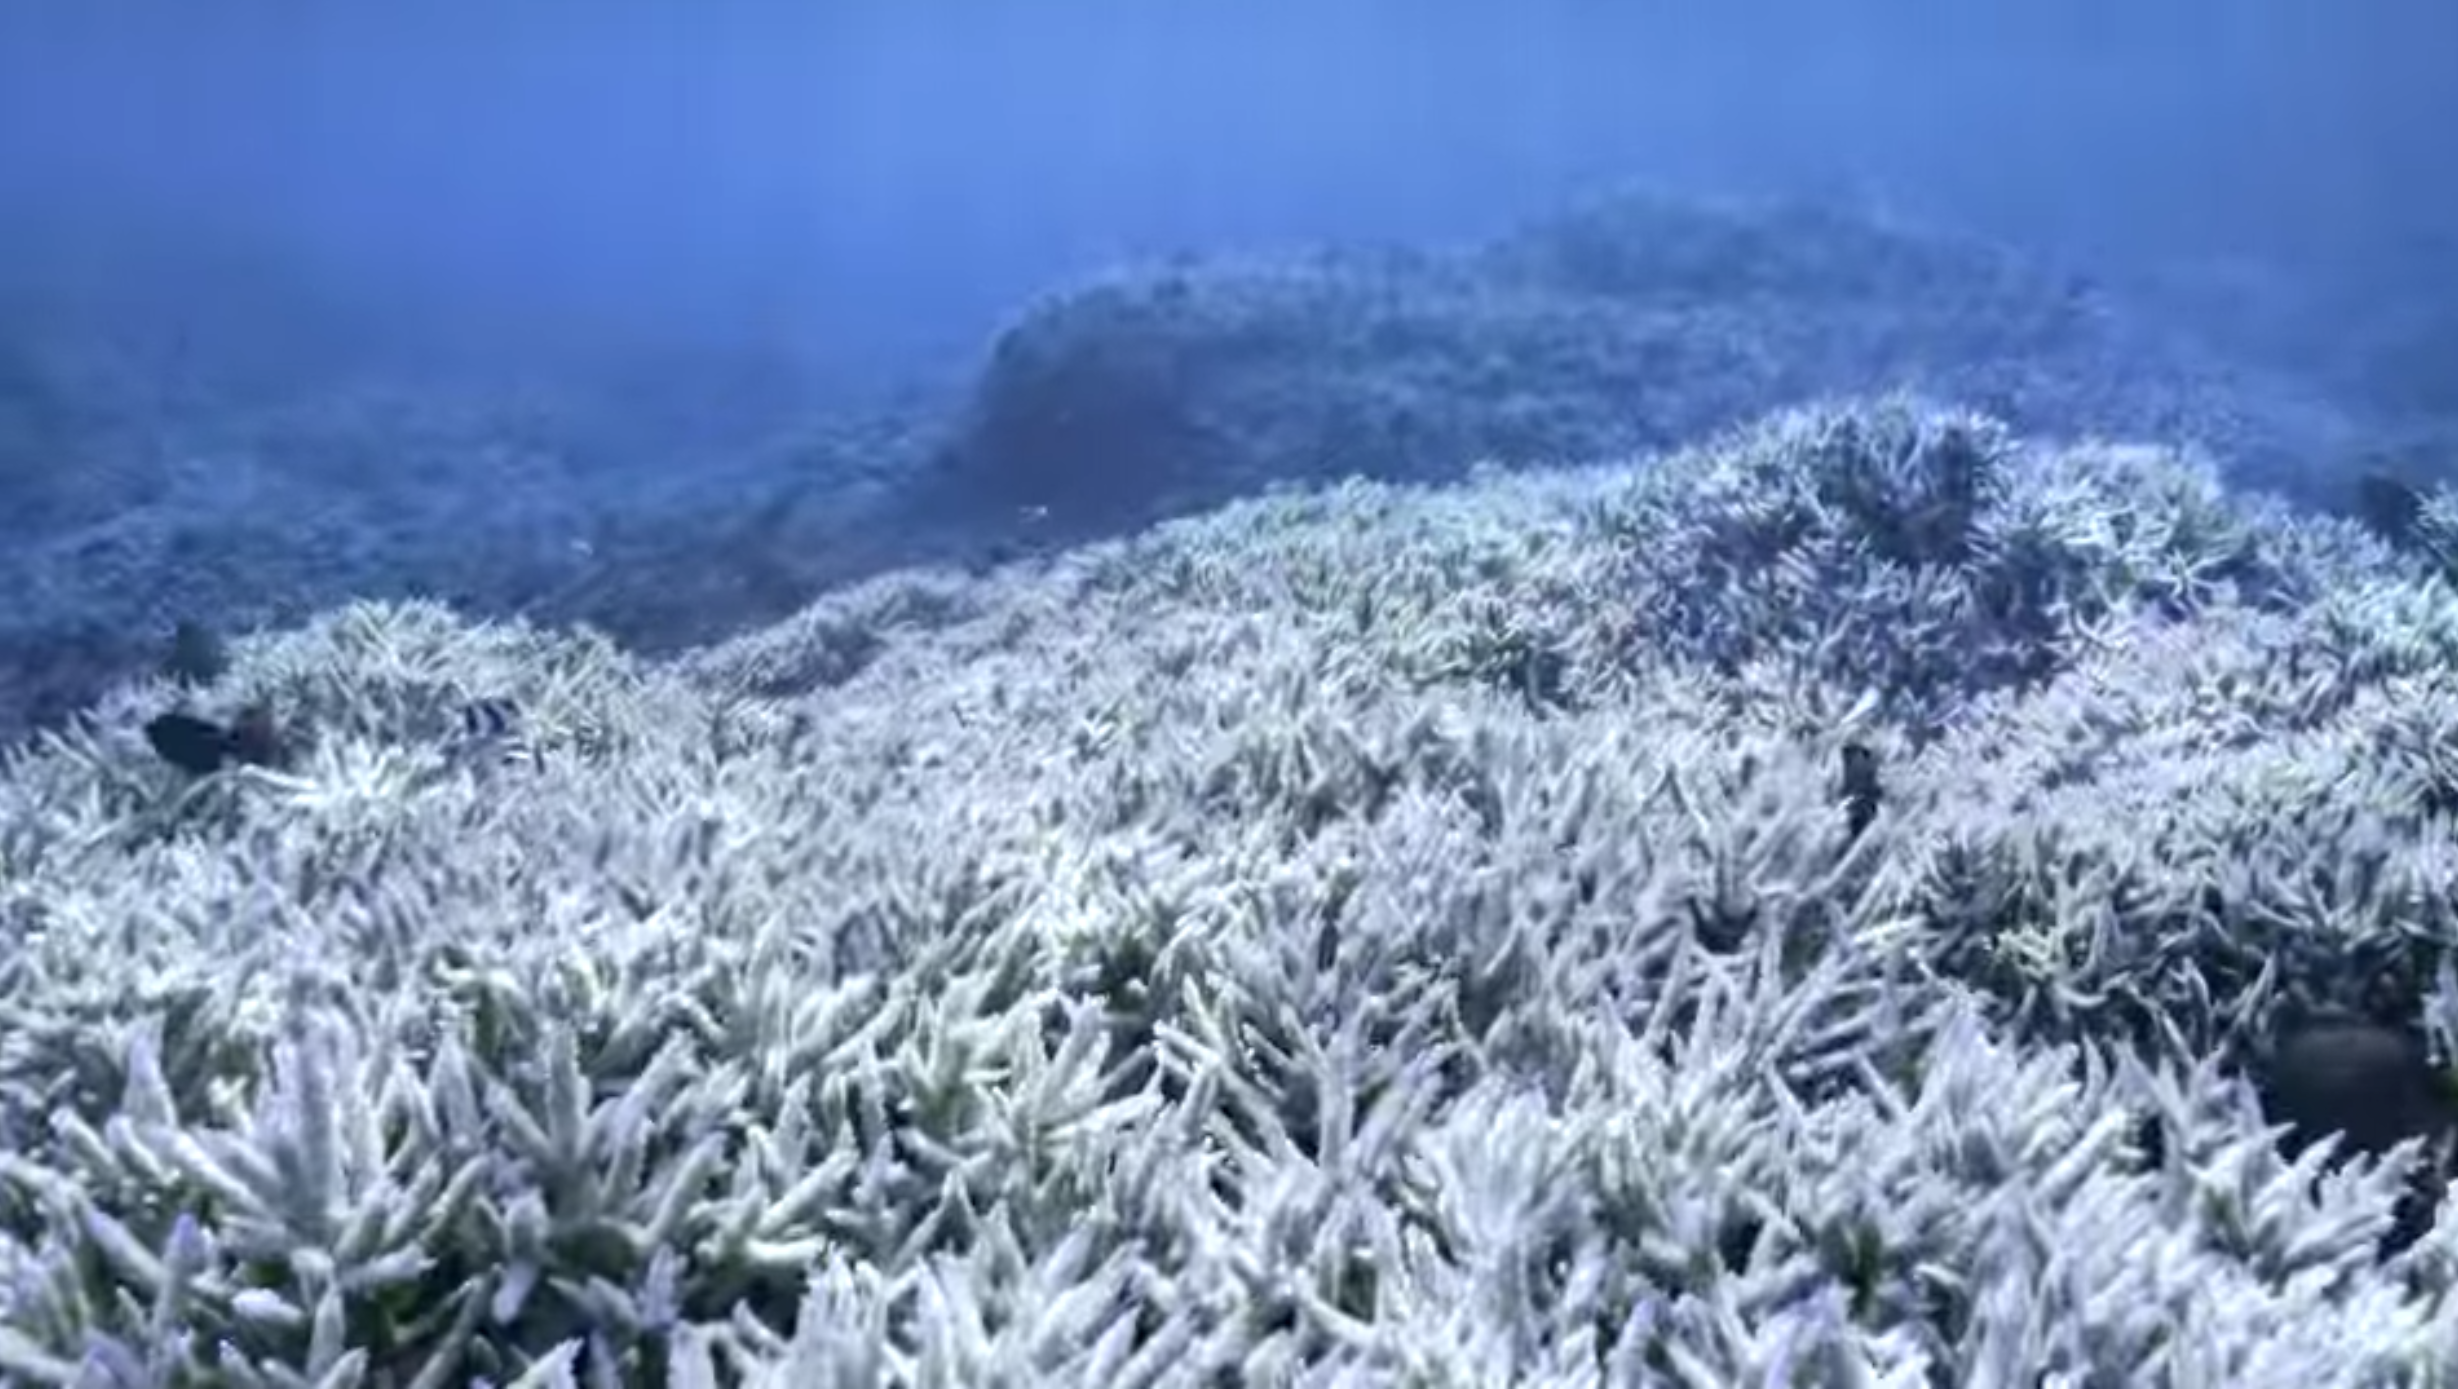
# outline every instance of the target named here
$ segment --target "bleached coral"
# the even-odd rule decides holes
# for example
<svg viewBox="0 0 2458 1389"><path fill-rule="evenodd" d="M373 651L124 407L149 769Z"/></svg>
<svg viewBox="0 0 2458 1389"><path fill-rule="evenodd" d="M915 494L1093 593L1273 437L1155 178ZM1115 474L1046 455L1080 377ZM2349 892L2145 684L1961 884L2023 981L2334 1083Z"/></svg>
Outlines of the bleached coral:
<svg viewBox="0 0 2458 1389"><path fill-rule="evenodd" d="M132 688L0 778L0 1378L31 1384L1617 1384L2090 1382L2372 1385L2458 1374L2442 1244L2375 1266L2402 1167L2361 1162L2318 1183L2274 1154L2226 1068L2146 1044L2257 1016L2281 982L2229 974L2226 936L2167 910L2212 883L2250 885L2228 922L2312 947L2408 924L2430 883L2442 698L2417 701L2439 609L2403 588L2339 597L2366 555L2233 513L2186 460L2017 442L1984 422L1894 402L1799 413L1653 466L1265 498L1068 556L1032 575L891 577L733 645L655 667L588 636L462 624L429 606L363 606L247 643L209 702L271 696L317 734L297 767L183 786L132 731L160 691ZM483 778L435 752L460 700L515 696L558 750L531 773ZM1989 631L2023 677L1867 701L1850 677L1923 669ZM1866 836L1836 814L1828 768L1847 737L1888 748L1889 806ZM2370 853L2399 890L2330 888L2282 926L2300 870ZM2041 622L1989 628L1993 586L2021 579ZM1884 597L1959 628L1856 617ZM1908 517L1918 542L1888 559L1876 537Z"/></svg>

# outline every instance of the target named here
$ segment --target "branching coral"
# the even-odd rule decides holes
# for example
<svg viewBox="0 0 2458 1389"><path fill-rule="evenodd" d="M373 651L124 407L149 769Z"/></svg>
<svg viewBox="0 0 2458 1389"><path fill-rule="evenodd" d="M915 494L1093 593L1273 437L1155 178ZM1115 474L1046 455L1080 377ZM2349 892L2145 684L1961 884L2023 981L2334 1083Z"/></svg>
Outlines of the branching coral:
<svg viewBox="0 0 2458 1389"><path fill-rule="evenodd" d="M2012 440L1986 421L1895 402L1803 412L1646 467L1500 478L1437 493L1361 486L1250 501L995 582L906 575L682 664L645 666L600 641L369 604L241 645L204 705L271 696L315 728L317 752L279 779L234 769L189 786L149 763L135 727L165 691L132 686L0 778L0 1378L40 1384L1193 1384L1923 1382L2033 1379L2369 1386L2458 1373L2441 1301L2458 1282L2441 1235L2377 1268L2406 1160L2282 1159L2226 1057L2287 1000L2366 998L2449 1015L2436 975L2446 700L2434 691L2439 609L2351 550L2229 507L2186 460ZM529 776L485 778L432 752L457 700L513 693L571 750ZM1885 759L1888 797L1860 835L1847 828L1832 778L1846 740Z"/></svg>

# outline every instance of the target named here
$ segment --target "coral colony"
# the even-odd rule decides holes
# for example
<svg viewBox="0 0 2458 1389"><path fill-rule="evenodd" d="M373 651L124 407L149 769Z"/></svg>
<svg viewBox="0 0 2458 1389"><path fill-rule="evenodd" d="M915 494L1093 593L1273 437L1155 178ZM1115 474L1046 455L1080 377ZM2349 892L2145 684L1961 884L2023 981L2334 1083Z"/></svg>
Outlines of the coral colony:
<svg viewBox="0 0 2458 1389"><path fill-rule="evenodd" d="M1309 479L1079 535L1046 433L995 514L1046 503L1050 537L1030 562L892 566L727 637L652 656L591 626L483 617L422 601L333 601L305 621L216 633L198 619L0 772L0 1381L13 1386L689 1386L2076 1385L2383 1386L2458 1382L2458 1224L2439 1218L2452 1132L2444 1043L2458 1021L2458 608L2436 557L2457 513L2438 492L2397 506L2398 542L2239 489L2203 451L2024 424L1915 392L1754 406L1670 443L1437 478ZM1122 407L1092 425L1235 447L1234 414ZM1582 271L1635 296L1648 266L1589 239ZM1000 369L1081 382L1027 342Z"/></svg>

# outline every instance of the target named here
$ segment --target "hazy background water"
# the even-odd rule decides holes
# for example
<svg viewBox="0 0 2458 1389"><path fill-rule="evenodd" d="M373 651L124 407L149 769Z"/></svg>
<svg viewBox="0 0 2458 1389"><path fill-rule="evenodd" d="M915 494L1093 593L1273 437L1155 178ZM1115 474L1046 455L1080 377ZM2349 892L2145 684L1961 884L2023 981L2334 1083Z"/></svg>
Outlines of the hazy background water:
<svg viewBox="0 0 2458 1389"><path fill-rule="evenodd" d="M2458 122L2458 6L2414 0L1970 4L1336 0L756 3L325 6L252 0L204 5L12 5L0 19L0 280L17 304L175 327L177 367L285 373L392 353L494 372L633 355L716 354L794 362L795 390L858 389L977 346L993 320L1055 277L1125 255L1334 237L1445 238L1482 233L1601 181L1637 179L1721 192L1809 192L1940 217L2116 267L2218 259L2279 261L2314 295L2444 295L2458 208L2444 134Z"/></svg>

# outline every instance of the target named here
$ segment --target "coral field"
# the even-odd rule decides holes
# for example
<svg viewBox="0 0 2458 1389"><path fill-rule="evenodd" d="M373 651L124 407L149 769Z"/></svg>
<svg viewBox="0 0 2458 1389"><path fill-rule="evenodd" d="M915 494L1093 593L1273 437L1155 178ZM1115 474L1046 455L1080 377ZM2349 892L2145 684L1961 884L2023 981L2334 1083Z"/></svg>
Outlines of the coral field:
<svg viewBox="0 0 2458 1389"><path fill-rule="evenodd" d="M2022 435L1993 420L1896 397L1802 406L1647 460L1466 479L1293 488L986 573L892 571L723 644L652 662L586 631L467 619L427 603L361 603L237 640L201 711L269 701L302 739L289 764L187 777L150 756L139 726L181 696L140 680L12 759L0 789L0 1379L23 1385L758 1385L2429 1384L2458 1379L2458 1235L2384 1241L2429 1143L2347 1161L2277 1150L2248 1075L2283 1019L2336 1009L2441 1039L2458 1014L2450 962L2458 750L2458 606L2443 578L2337 521L2294 517L2223 488L2209 461L2158 447ZM518 702L534 756L511 762L456 752L455 713L474 698ZM1875 816L1855 834L1835 784L1847 744L1879 770Z"/></svg>

